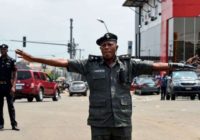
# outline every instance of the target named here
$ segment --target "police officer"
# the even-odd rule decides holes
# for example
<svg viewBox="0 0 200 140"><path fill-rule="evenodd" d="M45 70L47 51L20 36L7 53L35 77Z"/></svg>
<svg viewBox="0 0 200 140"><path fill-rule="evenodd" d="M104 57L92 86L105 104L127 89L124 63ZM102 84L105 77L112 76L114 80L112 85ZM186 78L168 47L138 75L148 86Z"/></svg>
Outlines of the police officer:
<svg viewBox="0 0 200 140"><path fill-rule="evenodd" d="M13 130L19 131L19 128L17 127L17 123L15 119L15 109L13 103L13 93L15 92L16 76L17 71L16 67L15 62L12 58L7 55L8 49L8 45L4 44L0 45L1 56L0 59L0 129L2 130L4 127L3 109L4 103L4 97L6 97L7 101L8 109L11 123L12 129Z"/></svg>
<svg viewBox="0 0 200 140"><path fill-rule="evenodd" d="M118 48L117 41L118 39L116 35L112 33L107 33L95 41L100 47L101 52L103 56L98 56L90 55L88 59L84 60L65 60L47 59L35 57L20 50L16 50L16 53L28 61L37 62L53 66L66 67L69 72L76 72L81 74L85 76L88 83L90 89L89 104L89 112L88 123L91 127L92 140L131 140L132 128L131 116L132 114L132 101L130 93L130 88L131 80L134 76L142 74L149 74L156 70L167 70L175 66L180 66L176 64L160 63L146 63L142 61L138 62L133 61L130 57L125 55L121 56L115 56Z"/></svg>
<svg viewBox="0 0 200 140"><path fill-rule="evenodd" d="M161 100L165 100L166 96L167 88L167 73L165 72L163 72L163 75L161 79Z"/></svg>

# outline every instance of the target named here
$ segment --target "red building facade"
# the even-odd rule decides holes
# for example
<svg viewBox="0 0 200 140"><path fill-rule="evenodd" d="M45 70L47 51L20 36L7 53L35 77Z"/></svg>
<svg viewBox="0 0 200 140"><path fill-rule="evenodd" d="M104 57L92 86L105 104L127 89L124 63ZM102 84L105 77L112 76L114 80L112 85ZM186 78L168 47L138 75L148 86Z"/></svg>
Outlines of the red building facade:
<svg viewBox="0 0 200 140"><path fill-rule="evenodd" d="M140 14L136 14L136 36L139 36L139 41L137 37L135 42L140 42L136 44L136 52L138 52L137 56L141 57L141 48L143 47L147 48L149 46L142 43L146 41L149 42L153 39L147 40L149 38L151 38L152 32L154 27L159 26L161 36L155 35L155 40L160 39L159 46L160 48L157 47L157 50L159 50L160 58L161 61L166 62L171 61L176 62L185 61L195 53L195 49L200 46L200 0L126 0L123 5L130 7L135 7L135 11ZM161 15L161 20L157 22L157 26L155 23L156 21L150 21L148 25L144 24L142 30L140 29L143 21L143 18L150 13L154 13L158 9L156 9L160 5L161 9L159 14L154 14L154 17ZM150 48L151 49L159 43L152 42ZM147 23L148 19L143 22ZM147 33L151 30L151 34ZM157 29L153 32L158 32ZM146 13L141 11L148 11ZM147 38L146 40L143 39Z"/></svg>
<svg viewBox="0 0 200 140"><path fill-rule="evenodd" d="M200 1L196 0L163 0L162 5L162 23L161 28L162 26L161 33L161 61L167 62L169 57L169 51L166 50L169 50L169 35L170 31L169 24L170 19L182 18L183 19L186 21L188 19L194 18L198 18L200 15ZM178 33L176 32L174 32L174 39L173 51L174 49L173 56L173 61L177 61L176 58L178 52L176 51L178 42L182 41L181 40L177 41L178 39ZM188 24L184 25L182 26L191 26ZM187 34L187 32L185 32L185 37ZM199 24L196 26L200 26ZM195 48L195 46L192 47ZM184 61L186 59L185 57ZM194 21L193 23L195 24ZM198 40L197 43L199 42ZM174 28L176 28L175 26ZM191 48L190 49L191 51Z"/></svg>

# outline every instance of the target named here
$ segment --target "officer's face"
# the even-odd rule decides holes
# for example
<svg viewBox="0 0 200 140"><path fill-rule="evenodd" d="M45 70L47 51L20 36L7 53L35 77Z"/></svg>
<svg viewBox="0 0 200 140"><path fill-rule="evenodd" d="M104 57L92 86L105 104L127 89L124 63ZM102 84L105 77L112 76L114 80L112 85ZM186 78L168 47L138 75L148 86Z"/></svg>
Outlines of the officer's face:
<svg viewBox="0 0 200 140"><path fill-rule="evenodd" d="M116 42L114 41L106 41L102 43L100 47L102 54L105 60L106 59L112 59L114 57L117 50L117 46L118 47Z"/></svg>
<svg viewBox="0 0 200 140"><path fill-rule="evenodd" d="M8 51L8 49L6 48L1 48L0 50L2 55L6 55Z"/></svg>

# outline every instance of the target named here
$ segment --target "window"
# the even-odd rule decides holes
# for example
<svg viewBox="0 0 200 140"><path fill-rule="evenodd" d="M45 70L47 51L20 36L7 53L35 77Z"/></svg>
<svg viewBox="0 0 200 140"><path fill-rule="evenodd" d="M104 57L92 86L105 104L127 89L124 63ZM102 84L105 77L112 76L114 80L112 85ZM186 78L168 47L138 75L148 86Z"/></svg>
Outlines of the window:
<svg viewBox="0 0 200 140"><path fill-rule="evenodd" d="M40 73L41 79L45 81L46 81L46 78L44 74L42 73Z"/></svg>
<svg viewBox="0 0 200 140"><path fill-rule="evenodd" d="M34 78L37 80L41 79L40 78L39 74L36 72L32 73L34 74Z"/></svg>
<svg viewBox="0 0 200 140"><path fill-rule="evenodd" d="M17 80L24 80L32 78L31 77L31 73L28 71L18 71L17 74Z"/></svg>
<svg viewBox="0 0 200 140"><path fill-rule="evenodd" d="M200 46L200 18L198 17L191 17L193 18L188 17L186 18L173 18L169 20L168 24L169 30L168 51L169 61L172 60L172 61L177 62L185 61L189 58L195 54L195 49L199 44Z"/></svg>

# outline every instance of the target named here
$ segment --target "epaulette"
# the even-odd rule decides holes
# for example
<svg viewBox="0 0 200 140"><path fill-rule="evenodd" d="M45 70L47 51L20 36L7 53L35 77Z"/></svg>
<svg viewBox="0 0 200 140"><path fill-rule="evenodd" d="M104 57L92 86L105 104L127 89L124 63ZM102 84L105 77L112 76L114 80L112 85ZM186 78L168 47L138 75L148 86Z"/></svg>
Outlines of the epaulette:
<svg viewBox="0 0 200 140"><path fill-rule="evenodd" d="M127 60L131 59L131 55L127 54L125 55L121 55L117 57L121 60Z"/></svg>
<svg viewBox="0 0 200 140"><path fill-rule="evenodd" d="M90 55L89 54L88 60L91 61L101 61L102 60L102 56Z"/></svg>
<svg viewBox="0 0 200 140"><path fill-rule="evenodd" d="M11 60L15 62L16 60L10 57L10 61Z"/></svg>
<svg viewBox="0 0 200 140"><path fill-rule="evenodd" d="M9 56L8 55L8 59L11 61L17 62L16 61L16 59L14 59Z"/></svg>

